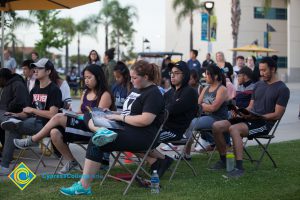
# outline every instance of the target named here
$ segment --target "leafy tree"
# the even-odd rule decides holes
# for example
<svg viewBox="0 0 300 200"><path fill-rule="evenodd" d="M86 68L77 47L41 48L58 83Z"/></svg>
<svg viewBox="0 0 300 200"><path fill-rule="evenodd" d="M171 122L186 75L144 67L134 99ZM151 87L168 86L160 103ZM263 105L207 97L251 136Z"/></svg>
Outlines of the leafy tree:
<svg viewBox="0 0 300 200"><path fill-rule="evenodd" d="M201 7L199 0L174 0L173 3L173 9L176 11L178 8L179 10L177 17L177 24L180 25L180 24L184 18L189 17L190 19L190 49L193 49L193 26L194 22L193 17L193 12L196 10L200 9Z"/></svg>
<svg viewBox="0 0 300 200"><path fill-rule="evenodd" d="M59 19L57 15L58 15L60 11L54 10L47 10L45 11L30 11L30 15L35 17L36 19L36 23L38 24L42 38L38 41L37 41L35 45L35 49L38 51L41 56L45 56L49 57L50 56L48 50L53 47L58 49L63 47L66 43L65 38L60 29L58 23L59 23Z"/></svg>

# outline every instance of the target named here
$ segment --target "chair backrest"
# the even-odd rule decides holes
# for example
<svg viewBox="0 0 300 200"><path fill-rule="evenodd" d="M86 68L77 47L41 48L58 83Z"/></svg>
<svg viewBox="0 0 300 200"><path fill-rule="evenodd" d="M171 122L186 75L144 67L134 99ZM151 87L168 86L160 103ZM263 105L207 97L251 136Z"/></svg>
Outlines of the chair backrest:
<svg viewBox="0 0 300 200"><path fill-rule="evenodd" d="M162 119L161 124L156 134L154 139L151 144L150 148L152 149L156 143L160 134L161 131L164 126L164 124L165 124L167 120L169 115L169 111L166 109L165 108L163 115L163 121Z"/></svg>
<svg viewBox="0 0 300 200"><path fill-rule="evenodd" d="M281 120L282 119L280 119L276 121L268 135L269 135L273 137L274 137L274 135Z"/></svg>

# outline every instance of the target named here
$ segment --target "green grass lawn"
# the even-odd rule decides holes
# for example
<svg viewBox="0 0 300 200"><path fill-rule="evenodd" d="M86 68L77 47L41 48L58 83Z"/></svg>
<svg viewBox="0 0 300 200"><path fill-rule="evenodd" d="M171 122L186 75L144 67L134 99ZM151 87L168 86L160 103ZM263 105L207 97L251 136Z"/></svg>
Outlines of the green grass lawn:
<svg viewBox="0 0 300 200"><path fill-rule="evenodd" d="M254 170L254 166L249 161L245 161L246 174L238 180L229 180L222 177L225 172L215 172L207 170L207 156L203 155L193 156L192 163L196 169L198 176L194 177L191 172L183 162L182 163L172 182L168 183L169 172L161 179L162 188L159 195L152 195L149 189L139 188L135 183L130 189L127 195L123 198L122 193L125 188L125 184L111 180L106 181L102 187L99 180L94 181L92 187L93 195L88 197L66 197L59 193L60 186L68 186L78 179L64 179L46 180L40 177L35 180L23 191L19 190L11 181L2 181L0 184L0 200L14 199L31 200L39 199L43 200L50 199L129 199L207 199L240 199L244 200L249 199L300 199L300 140L296 141L286 142L270 145L270 152L278 163L278 168L274 169L271 162L265 157L259 170ZM249 151L257 155L256 147L249 147ZM213 161L218 158L216 154Z"/></svg>

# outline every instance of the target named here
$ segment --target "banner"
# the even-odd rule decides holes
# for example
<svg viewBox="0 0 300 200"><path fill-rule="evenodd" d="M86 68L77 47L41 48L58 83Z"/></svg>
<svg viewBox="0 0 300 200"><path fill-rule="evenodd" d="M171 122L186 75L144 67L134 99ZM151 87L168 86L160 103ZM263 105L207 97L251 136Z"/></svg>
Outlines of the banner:
<svg viewBox="0 0 300 200"><path fill-rule="evenodd" d="M204 41L208 41L208 29L210 28L210 41L216 41L217 35L216 37L217 25L217 17L215 16L210 16L210 19L209 16L207 13L203 13L202 15L201 13L201 40ZM209 24L208 23L210 23L210 27Z"/></svg>
<svg viewBox="0 0 300 200"><path fill-rule="evenodd" d="M201 24L201 40L204 41L208 41L208 15L207 13L203 13L202 15L201 13L201 19L202 17Z"/></svg>
<svg viewBox="0 0 300 200"><path fill-rule="evenodd" d="M216 41L217 37L216 32L217 34L217 17L215 16L210 16L210 34L211 36L210 41Z"/></svg>

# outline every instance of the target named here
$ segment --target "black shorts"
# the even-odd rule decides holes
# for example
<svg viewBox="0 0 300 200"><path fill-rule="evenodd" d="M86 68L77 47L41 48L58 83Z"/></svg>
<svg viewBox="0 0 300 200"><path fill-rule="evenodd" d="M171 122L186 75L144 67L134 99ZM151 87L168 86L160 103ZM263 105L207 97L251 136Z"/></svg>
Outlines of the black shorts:
<svg viewBox="0 0 300 200"><path fill-rule="evenodd" d="M90 139L94 134L93 132L89 130L89 129L86 125L83 120L79 120L75 118L67 116L67 122L65 130L63 127L57 127L57 128L62 134L64 143L69 143L81 141L79 142L88 142Z"/></svg>
<svg viewBox="0 0 300 200"><path fill-rule="evenodd" d="M249 130L248 135L249 140L255 136L261 135L265 135L269 134L269 133L272 128L274 124L274 123L268 121L262 120L246 120L242 118L233 118L228 120L232 125L240 123L242 123L246 124Z"/></svg>
<svg viewBox="0 0 300 200"><path fill-rule="evenodd" d="M164 129L160 131L160 133L158 141L158 146L161 143L166 143L170 141L175 141L179 140L183 138L183 133L180 133L180 134L170 130Z"/></svg>

